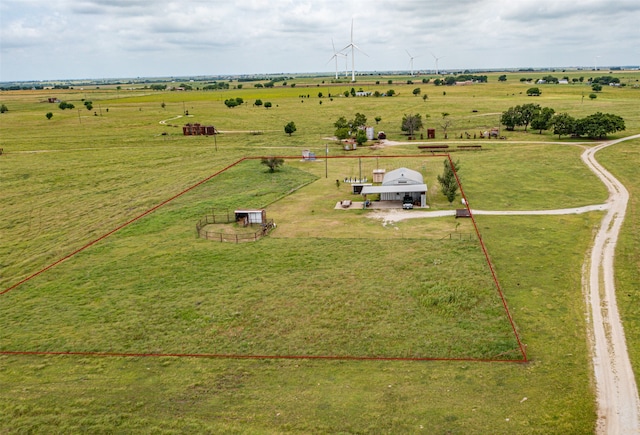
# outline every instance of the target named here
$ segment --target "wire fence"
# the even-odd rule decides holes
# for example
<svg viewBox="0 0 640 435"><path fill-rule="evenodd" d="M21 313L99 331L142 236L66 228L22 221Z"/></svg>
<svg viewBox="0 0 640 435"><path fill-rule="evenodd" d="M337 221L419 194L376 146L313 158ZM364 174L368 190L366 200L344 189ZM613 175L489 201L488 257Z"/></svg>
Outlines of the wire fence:
<svg viewBox="0 0 640 435"><path fill-rule="evenodd" d="M223 242L239 243L256 241L265 236L275 227L274 221L270 219L263 223L254 223L243 225L248 230L254 230L240 233L220 231L209 227L209 225L235 223L235 214L228 211L224 212L214 212L212 209L212 213L201 218L196 225L197 234L199 238Z"/></svg>

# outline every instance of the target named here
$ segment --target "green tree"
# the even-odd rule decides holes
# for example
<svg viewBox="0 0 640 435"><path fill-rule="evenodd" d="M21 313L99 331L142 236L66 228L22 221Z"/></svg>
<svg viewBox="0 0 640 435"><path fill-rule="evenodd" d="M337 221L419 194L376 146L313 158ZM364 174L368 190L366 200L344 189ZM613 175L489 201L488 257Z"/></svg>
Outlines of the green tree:
<svg viewBox="0 0 640 435"><path fill-rule="evenodd" d="M261 99L256 99L256 100L254 104L255 106L259 106L258 107L263 105L263 103Z"/></svg>
<svg viewBox="0 0 640 435"><path fill-rule="evenodd" d="M498 79L499 82L506 82L507 80L507 76L503 74L504 75L500 75Z"/></svg>
<svg viewBox="0 0 640 435"><path fill-rule="evenodd" d="M351 122L352 127L354 128L363 127L367 125L367 118L364 114L358 113L356 113L354 118Z"/></svg>
<svg viewBox="0 0 640 435"><path fill-rule="evenodd" d="M593 83L591 87L594 92L598 92L602 91L602 85L599 83Z"/></svg>
<svg viewBox="0 0 640 435"><path fill-rule="evenodd" d="M345 117L343 116L342 116L338 118L338 120L334 123L334 127L338 129L344 128L348 128L349 127L349 123Z"/></svg>
<svg viewBox="0 0 640 435"><path fill-rule="evenodd" d="M376 124L378 124L382 119L382 117L378 116L375 117Z"/></svg>
<svg viewBox="0 0 640 435"><path fill-rule="evenodd" d="M352 87L350 91L351 96L354 97L355 97L356 93L355 88Z"/></svg>
<svg viewBox="0 0 640 435"><path fill-rule="evenodd" d="M529 88L526 92L528 96L540 96L542 92L541 91L538 87L531 87L533 88Z"/></svg>
<svg viewBox="0 0 640 435"><path fill-rule="evenodd" d="M45 113L47 114L45 115L48 120L49 120L53 117L53 113L51 112L47 112L49 113Z"/></svg>
<svg viewBox="0 0 640 435"><path fill-rule="evenodd" d="M546 130L550 128L552 118L555 112L553 108L544 107L537 113L531 121L531 125L532 129L540 130L539 131L542 135L542 130Z"/></svg>
<svg viewBox="0 0 640 435"><path fill-rule="evenodd" d="M444 170L442 175L438 175L437 179L441 187L442 194L446 197L450 204L455 200L457 189L458 191L458 184L455 173L459 171L460 167L459 161L453 162L446 158L443 163L444 163Z"/></svg>
<svg viewBox="0 0 640 435"><path fill-rule="evenodd" d="M295 123L292 121L288 123L287 123L284 128L285 133L287 133L290 137L297 129Z"/></svg>
<svg viewBox="0 0 640 435"><path fill-rule="evenodd" d="M236 101L238 105L242 105L244 102L243 98L239 97L238 98L237 96Z"/></svg>
<svg viewBox="0 0 640 435"><path fill-rule="evenodd" d="M600 139L604 138L607 134L625 130L625 125L624 120L620 116L606 113L597 112L584 118L577 120L574 127L574 133L580 136L586 136L592 138L596 138Z"/></svg>
<svg viewBox="0 0 640 435"><path fill-rule="evenodd" d="M265 109L266 107L267 109L272 107L272 103L270 102L265 102L264 105Z"/></svg>
<svg viewBox="0 0 640 435"><path fill-rule="evenodd" d="M350 132L348 127L343 127L336 129L335 134L335 135L338 140L342 140L346 139L350 136L349 134Z"/></svg>
<svg viewBox="0 0 640 435"><path fill-rule="evenodd" d="M72 103L68 103L63 101L64 102L60 102L58 107L62 110L70 109L70 110L75 108L75 107Z"/></svg>
<svg viewBox="0 0 640 435"><path fill-rule="evenodd" d="M318 93L318 98L323 98L323 93L321 92Z"/></svg>
<svg viewBox="0 0 640 435"><path fill-rule="evenodd" d="M341 127L336 129L335 135L338 140L343 140L349 137L349 127Z"/></svg>
<svg viewBox="0 0 640 435"><path fill-rule="evenodd" d="M93 109L93 106L91 101L85 101L84 104L87 109L88 111L89 109L89 111Z"/></svg>
<svg viewBox="0 0 640 435"><path fill-rule="evenodd" d="M521 113L520 120L520 125L524 125L524 131L526 132L529 125L534 118L541 110L540 105L531 103L530 103L515 107Z"/></svg>
<svg viewBox="0 0 640 435"><path fill-rule="evenodd" d="M402 119L401 130L408 132L408 136L413 136L415 132L423 128L422 116L420 114L410 115L405 114Z"/></svg>
<svg viewBox="0 0 640 435"><path fill-rule="evenodd" d="M421 92L421 89L419 88L415 88L412 92L414 96L418 96Z"/></svg>
<svg viewBox="0 0 640 435"><path fill-rule="evenodd" d="M234 98L231 99L228 99L224 101L224 104L229 108L233 108L239 105L236 99Z"/></svg>
<svg viewBox="0 0 640 435"><path fill-rule="evenodd" d="M597 98L597 95L594 93L590 93L589 97L592 101L593 100Z"/></svg>
<svg viewBox="0 0 640 435"><path fill-rule="evenodd" d="M366 132L364 130L360 129L358 129L355 139L357 144L360 146L367 142L368 138L367 140Z"/></svg>
<svg viewBox="0 0 640 435"><path fill-rule="evenodd" d="M5 104L1 104L0 107L0 113L5 113L9 111L7 110L9 110Z"/></svg>
<svg viewBox="0 0 640 435"><path fill-rule="evenodd" d="M517 125L521 125L521 113L514 107L512 107L507 110L503 112L500 120L501 124L505 126L508 131L513 131Z"/></svg>
<svg viewBox="0 0 640 435"><path fill-rule="evenodd" d="M277 157L274 156L270 157L264 157L261 159L261 163L269 168L269 172L273 173L274 172L281 166L284 164L284 159Z"/></svg>
<svg viewBox="0 0 640 435"><path fill-rule="evenodd" d="M574 126L576 121L573 117L566 113L559 113L561 114L554 115L551 121L551 125L553 128L553 133L558 135L559 139L563 135L571 135L574 131Z"/></svg>
<svg viewBox="0 0 640 435"><path fill-rule="evenodd" d="M395 91L392 89L391 89L386 92L386 96L387 96L391 97L395 95Z"/></svg>

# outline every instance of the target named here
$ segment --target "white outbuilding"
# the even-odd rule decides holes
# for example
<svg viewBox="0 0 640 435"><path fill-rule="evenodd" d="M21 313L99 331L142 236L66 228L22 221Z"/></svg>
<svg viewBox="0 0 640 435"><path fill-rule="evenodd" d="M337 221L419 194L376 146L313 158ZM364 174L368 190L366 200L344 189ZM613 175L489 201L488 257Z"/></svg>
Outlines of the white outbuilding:
<svg viewBox="0 0 640 435"><path fill-rule="evenodd" d="M380 194L380 201L398 201L405 202L410 199L413 204L420 204L420 207L426 207L426 198L427 186L424 182L422 174L416 171L402 167L385 173L382 181L382 185L376 186L363 186L361 193L364 196L374 194Z"/></svg>

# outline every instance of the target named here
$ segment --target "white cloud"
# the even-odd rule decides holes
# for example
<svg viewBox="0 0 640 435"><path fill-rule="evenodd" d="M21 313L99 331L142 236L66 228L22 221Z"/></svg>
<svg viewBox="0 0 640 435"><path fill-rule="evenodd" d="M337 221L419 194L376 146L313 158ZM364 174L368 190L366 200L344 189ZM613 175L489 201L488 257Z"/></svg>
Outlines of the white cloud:
<svg viewBox="0 0 640 435"><path fill-rule="evenodd" d="M0 81L17 79L246 73L331 71L334 66L326 63L332 55L331 38L339 49L349 43L352 18L354 23L354 40L369 57L357 53L355 66L362 70L391 70L408 68L407 49L415 56L415 69L434 68L431 52L443 57L440 68L479 68L591 64L596 52L604 64L639 64L636 23L640 18L640 3L636 0L583 0L578 4L553 0L338 0L312 1L282 0L243 0L236 2L208 0L4 0L0 5L3 21L0 35L2 62Z"/></svg>

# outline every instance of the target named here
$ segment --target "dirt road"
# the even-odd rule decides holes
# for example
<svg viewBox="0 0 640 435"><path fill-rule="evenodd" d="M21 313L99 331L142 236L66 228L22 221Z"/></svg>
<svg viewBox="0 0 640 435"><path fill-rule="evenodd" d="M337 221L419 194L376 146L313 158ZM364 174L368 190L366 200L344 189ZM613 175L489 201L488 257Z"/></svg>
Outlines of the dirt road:
<svg viewBox="0 0 640 435"><path fill-rule="evenodd" d="M598 416L596 434L640 434L640 400L634 374L631 365L627 349L624 331L617 307L614 274L614 259L616 243L625 215L629 194L623 185L596 161L595 154L602 149L625 140L640 138L640 134L615 141L607 142L587 150L582 155L582 160L601 180L607 186L609 193L609 208L602 222L595 239L590 258L583 269L583 285L587 306L592 317L589 322L590 336L592 340L593 360L597 394Z"/></svg>
<svg viewBox="0 0 640 435"><path fill-rule="evenodd" d="M583 287L588 315L588 333L591 343L596 389L597 411L597 422L596 431L597 435L612 434L640 434L640 400L637 386L627 349L624 331L618 310L615 291L614 266L615 249L619 233L625 216L629 195L625 187L595 160L595 155L598 151L626 140L640 139L640 134L618 140L606 142L585 150L581 157L584 162L601 180L607 187L610 195L606 204L569 209L526 211L492 211L472 210L472 214L509 215L552 215L582 213L597 210L607 210L598 231L589 257L583 266ZM382 219L385 224L412 218L439 217L455 215L454 211L422 211L386 210L373 212L369 217Z"/></svg>

